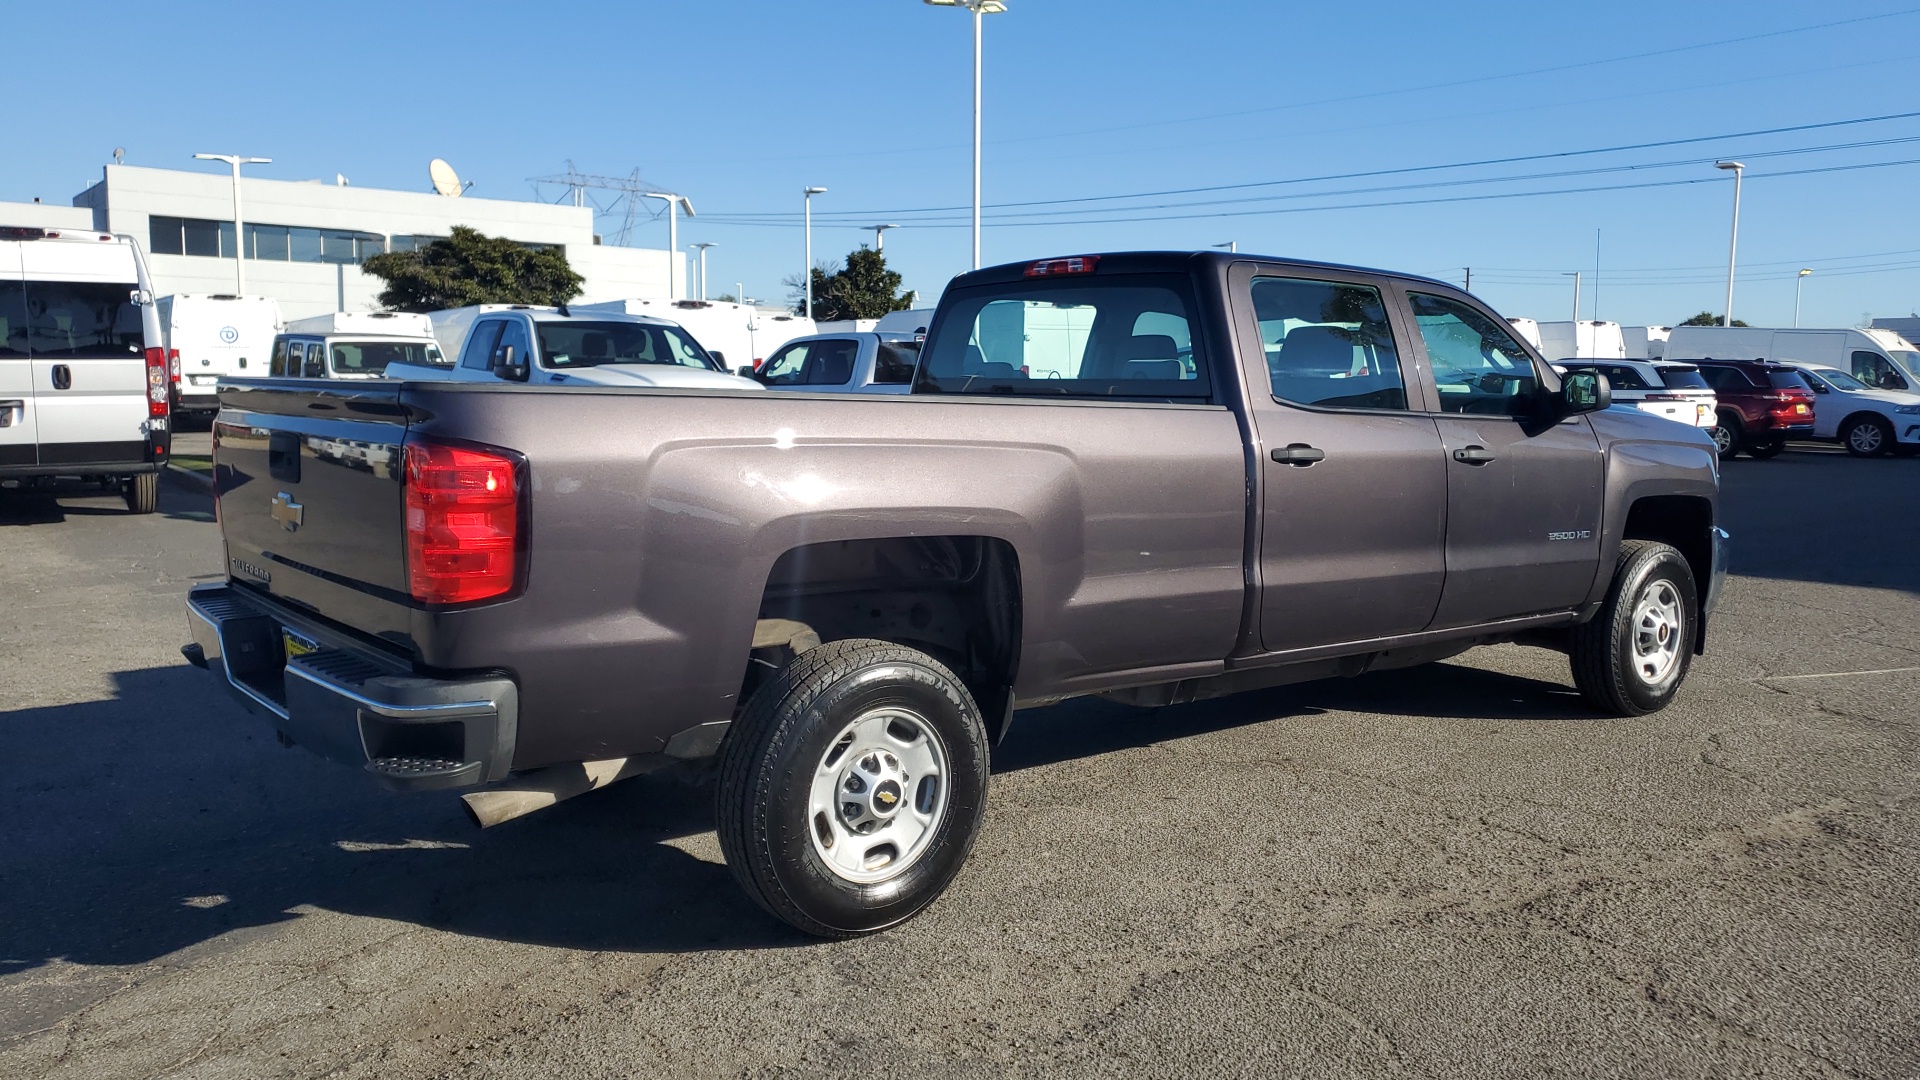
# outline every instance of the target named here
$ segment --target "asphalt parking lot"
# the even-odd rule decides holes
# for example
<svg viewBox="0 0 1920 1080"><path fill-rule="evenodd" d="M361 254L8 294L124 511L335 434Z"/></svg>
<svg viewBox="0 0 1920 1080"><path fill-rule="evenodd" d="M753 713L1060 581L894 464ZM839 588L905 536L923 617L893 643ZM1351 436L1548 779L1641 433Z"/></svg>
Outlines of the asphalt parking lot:
<svg viewBox="0 0 1920 1080"><path fill-rule="evenodd" d="M19 1077L806 1076L1710 1076L1909 1077L1920 1075L1920 815L1913 800L1920 769L1920 463L1793 451L1771 462L1733 461L1724 480L1736 575L1681 701L1653 718L1606 720L1582 711L1558 655L1504 646L1428 667L1147 712L1089 700L1024 714L997 759L986 832L955 888L918 921L878 937L827 945L789 933L742 897L719 862L705 785L674 779L638 779L481 834L446 796L395 797L277 741L179 656L184 588L220 574L221 553L207 498L171 481L153 517L123 516L117 498L0 494L0 1074Z"/></svg>

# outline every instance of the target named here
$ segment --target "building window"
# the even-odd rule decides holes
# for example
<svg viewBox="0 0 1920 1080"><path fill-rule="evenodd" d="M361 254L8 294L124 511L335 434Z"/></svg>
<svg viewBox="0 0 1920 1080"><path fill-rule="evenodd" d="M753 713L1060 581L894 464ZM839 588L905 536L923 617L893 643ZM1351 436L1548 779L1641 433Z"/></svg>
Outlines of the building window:
<svg viewBox="0 0 1920 1080"><path fill-rule="evenodd" d="M154 254L177 255L184 254L183 241L183 220L176 217L151 216L150 221L150 237L149 250Z"/></svg>
<svg viewBox="0 0 1920 1080"><path fill-rule="evenodd" d="M248 254L253 259L272 261L287 261L289 257L289 230L287 226L250 224L246 226L249 237Z"/></svg>

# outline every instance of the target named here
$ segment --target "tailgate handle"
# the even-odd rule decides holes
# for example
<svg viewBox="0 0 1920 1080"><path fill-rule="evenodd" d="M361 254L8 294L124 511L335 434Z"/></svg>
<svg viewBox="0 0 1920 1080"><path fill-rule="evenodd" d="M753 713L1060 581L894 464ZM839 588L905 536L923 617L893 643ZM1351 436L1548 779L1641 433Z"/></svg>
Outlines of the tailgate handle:
<svg viewBox="0 0 1920 1080"><path fill-rule="evenodd" d="M52 387L57 390L66 390L71 388L71 371L68 365L62 364L55 364L51 370Z"/></svg>
<svg viewBox="0 0 1920 1080"><path fill-rule="evenodd" d="M269 472L273 479L289 483L299 483L301 470L300 455L300 435L292 432L274 432L269 435Z"/></svg>

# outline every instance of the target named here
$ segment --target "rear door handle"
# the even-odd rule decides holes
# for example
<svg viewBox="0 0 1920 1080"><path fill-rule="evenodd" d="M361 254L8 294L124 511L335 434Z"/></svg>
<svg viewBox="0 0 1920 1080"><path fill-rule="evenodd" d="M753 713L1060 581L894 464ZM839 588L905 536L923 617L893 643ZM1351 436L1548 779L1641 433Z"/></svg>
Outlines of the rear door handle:
<svg viewBox="0 0 1920 1080"><path fill-rule="evenodd" d="M1272 449L1270 457L1276 462L1284 463L1299 467L1309 466L1324 459L1326 455L1323 450L1304 444L1292 444L1286 447Z"/></svg>
<svg viewBox="0 0 1920 1080"><path fill-rule="evenodd" d="M59 390L71 389L71 372L68 365L58 364L51 368L51 377L53 388Z"/></svg>
<svg viewBox="0 0 1920 1080"><path fill-rule="evenodd" d="M1454 450L1452 455L1455 460L1472 465L1484 465L1495 460L1495 455L1485 448L1477 445L1472 445Z"/></svg>

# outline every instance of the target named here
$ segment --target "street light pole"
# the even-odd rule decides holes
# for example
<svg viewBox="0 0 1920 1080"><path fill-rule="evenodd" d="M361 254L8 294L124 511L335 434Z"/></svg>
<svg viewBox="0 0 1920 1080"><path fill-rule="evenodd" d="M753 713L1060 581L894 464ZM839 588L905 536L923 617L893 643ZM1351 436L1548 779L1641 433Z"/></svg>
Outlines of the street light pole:
<svg viewBox="0 0 1920 1080"><path fill-rule="evenodd" d="M1801 293L1805 278L1813 272L1810 268L1803 268L1798 271L1796 279L1796 290L1793 327L1800 328Z"/></svg>
<svg viewBox="0 0 1920 1080"><path fill-rule="evenodd" d="M674 265L679 262L679 253L677 245L677 223L676 210L683 209L689 218L696 216L690 200L684 196L666 192L643 192L641 197L662 199L666 201L669 221L669 244L670 256L668 282L669 299L676 299L678 295L675 274L676 269L684 274L684 264Z"/></svg>
<svg viewBox="0 0 1920 1080"><path fill-rule="evenodd" d="M874 230L875 236L875 250L878 254L883 251L883 242L884 232L887 230L900 227L896 224L880 224L869 227Z"/></svg>
<svg viewBox="0 0 1920 1080"><path fill-rule="evenodd" d="M245 295L244 264L245 250L240 167L244 164L260 164L271 163L272 159L231 155L196 153L194 157L200 160L216 160L226 162L231 166L233 214L235 230L236 290L239 295Z"/></svg>
<svg viewBox="0 0 1920 1080"><path fill-rule="evenodd" d="M803 191L803 201L805 260L805 267L803 271L804 293L804 302L803 315L808 318L813 318L813 302L812 271L813 265L811 239L811 197L816 194L824 194L828 190L823 187L805 187Z"/></svg>
<svg viewBox="0 0 1920 1080"><path fill-rule="evenodd" d="M708 296L706 257L708 249L718 244L714 242L701 242L691 245L699 250L698 261L698 275L699 293L698 298L703 302L707 300Z"/></svg>
<svg viewBox="0 0 1920 1080"><path fill-rule="evenodd" d="M1732 171L1734 175L1734 186L1732 224L1729 251L1729 264L1727 286L1726 308L1723 317L1723 326L1731 327L1733 319L1733 305L1741 188L1745 164L1737 161L1720 161L1715 164L1716 169Z"/></svg>
<svg viewBox="0 0 1920 1080"><path fill-rule="evenodd" d="M1006 7L1002 0L923 0L930 6L963 7L972 13L974 34L973 79L972 265L975 270L981 267L981 180L982 110L982 32L984 15L1006 12Z"/></svg>

